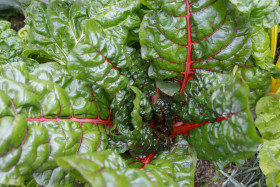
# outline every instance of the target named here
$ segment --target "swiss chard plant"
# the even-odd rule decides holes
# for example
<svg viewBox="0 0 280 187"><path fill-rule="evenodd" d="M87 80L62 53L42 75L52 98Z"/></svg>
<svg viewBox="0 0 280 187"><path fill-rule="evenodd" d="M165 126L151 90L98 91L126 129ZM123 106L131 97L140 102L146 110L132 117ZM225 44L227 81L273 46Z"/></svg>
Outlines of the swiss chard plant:
<svg viewBox="0 0 280 187"><path fill-rule="evenodd" d="M26 8L26 26L17 33L10 28L10 22L0 20L0 184L9 185L27 185L33 183L46 186L77 186L81 185L100 186L193 186L196 158L211 161L216 168L223 168L229 161L241 165L247 159L255 154L261 140L255 127L254 112L258 100L269 92L271 85L271 77L280 78L280 71L273 63L273 58L270 52L270 39L268 29L280 22L280 12L277 0L266 1L200 0L187 0L183 1L169 0L68 0L64 1L52 0L47 3L35 0Z"/></svg>

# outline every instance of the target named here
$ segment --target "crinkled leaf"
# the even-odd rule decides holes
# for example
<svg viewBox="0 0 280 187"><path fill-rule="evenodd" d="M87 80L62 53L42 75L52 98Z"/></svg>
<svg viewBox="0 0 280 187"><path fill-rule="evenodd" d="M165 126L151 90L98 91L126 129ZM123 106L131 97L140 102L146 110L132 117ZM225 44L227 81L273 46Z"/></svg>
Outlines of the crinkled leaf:
<svg viewBox="0 0 280 187"><path fill-rule="evenodd" d="M273 59L270 53L269 40L267 33L260 27L254 27L250 30L250 24L246 18L237 15L228 8L228 4L222 0L192 1L184 1L176 2L173 0L168 2L162 1L145 1L143 2L155 11L146 14L140 28L140 38L142 58L150 60L149 77L164 80L172 79L181 84L179 92L183 92L189 80L202 69L212 72L232 72L235 66L243 67L247 66L249 57L252 55L255 60L255 64L265 70L272 72L273 76L280 76L279 71L273 63Z"/></svg>
<svg viewBox="0 0 280 187"><path fill-rule="evenodd" d="M86 23L85 40L77 45L73 51L70 56L70 60L68 64L68 68L71 74L80 79L92 82L105 88L112 93L114 93L120 89L125 88L128 82L127 78L119 73L118 68L127 68L131 65L131 61L130 54L133 50L121 43L116 39L107 35L103 28L96 20L91 20Z"/></svg>
<svg viewBox="0 0 280 187"><path fill-rule="evenodd" d="M8 64L6 63L25 61L27 66L27 70L32 71L38 64L39 63L29 58L24 57L22 54L26 44L23 38L18 36L18 35L15 30L11 29L11 23L7 21L2 20L1 22L0 20L0 65L3 64Z"/></svg>
<svg viewBox="0 0 280 187"><path fill-rule="evenodd" d="M30 27L29 38L29 44L32 50L38 50L39 54L53 60L55 60L63 64L67 64L69 60L68 55L77 44L81 41L84 36L84 27L85 23L88 19L93 18L102 25L106 29L106 33L110 34L115 37L120 41L126 41L129 29L132 29L139 26L141 20L131 12L139 8L139 2L130 0L128 1L121 0L115 1L112 0L104 2L100 0L91 2L86 0L78 1L52 1L46 4L38 0L34 0L27 10L28 16L26 23Z"/></svg>
<svg viewBox="0 0 280 187"><path fill-rule="evenodd" d="M115 126L109 129L109 138L124 145L127 145L132 155L141 157L149 154L155 152L161 151L169 147L170 141L168 137L152 128L149 125L153 115L151 106L145 95L136 87L130 86L130 88L134 93L134 99L129 99L121 106L116 110L115 117Z"/></svg>
<svg viewBox="0 0 280 187"><path fill-rule="evenodd" d="M57 167L51 170L47 170L41 173L34 173L33 176L36 181L39 185L42 185L47 187L56 186L66 186L66 185L70 187L74 182L74 177L70 176L70 174L66 173L62 167Z"/></svg>
<svg viewBox="0 0 280 187"><path fill-rule="evenodd" d="M154 94L154 81L148 79L147 72L148 66L142 62L140 56L134 49L129 47L133 42L138 41L138 32L140 24L140 19L135 12L140 8L140 2L132 0L107 1L105 2L101 1L53 1L47 4L35 0L32 5L28 8L28 15L27 24L30 28L29 35L29 45L30 49L25 50L24 54L43 62L52 60L67 65L69 72L78 79L87 81L98 85L113 94L122 89L126 88L127 84L134 85L141 89L146 93L150 95Z"/></svg>
<svg viewBox="0 0 280 187"><path fill-rule="evenodd" d="M254 114L255 112L255 107L258 100L269 93L271 86L271 72L264 70L259 67L256 66L254 62L250 59L246 65L247 66L239 67L238 68L236 73L239 73L244 80L245 82L248 86L250 91L249 96L249 103L250 109Z"/></svg>
<svg viewBox="0 0 280 187"><path fill-rule="evenodd" d="M196 77L190 80L185 92L174 96L172 105L172 109L181 119L183 123L179 123L175 124L172 135L174 135L185 132L189 132L188 141L196 149L199 158L205 160L210 160L218 166L222 166L229 162L243 163L241 162L255 154L257 147L260 142L260 139L256 132L248 104L249 91L247 86L238 74L235 76L223 74L213 74L210 72L202 71L199 73L202 77Z"/></svg>
<svg viewBox="0 0 280 187"><path fill-rule="evenodd" d="M107 136L104 127L111 123L110 116L110 102L106 92L99 88L89 85L85 82L73 78L64 67L54 63L41 64L30 73L26 71L24 63L12 63L0 66L0 130L1 134L0 159L1 164L0 175L0 183L5 184L22 185L24 177L32 175L41 176L40 180L44 178L49 177L46 171L55 169L57 166L55 159L59 157L79 153L84 153L97 151L105 149L108 143ZM51 182L64 183L54 178ZM102 98L98 101L94 99Z"/></svg>
<svg viewBox="0 0 280 187"><path fill-rule="evenodd" d="M152 126L152 128L157 130L157 131L162 133L168 136L171 133L173 126L174 121L179 120L176 118L176 114L172 113L170 102L170 98L164 98L161 94L160 98L157 98L157 102L152 105L153 111L153 118L151 123L150 121L150 126Z"/></svg>
<svg viewBox="0 0 280 187"><path fill-rule="evenodd" d="M168 2L150 1L147 2L150 7L154 9L153 13L146 14L140 28L140 38L142 57L151 61L149 72L150 77L161 79L172 79L181 83L180 92L184 91L188 82L201 68L212 72L218 72L229 71L233 69L235 65L244 66L251 54L251 42L248 35L250 26L246 19L229 14L225 3L221 0L213 1L214 0L200 1L184 1L176 2L173 0Z"/></svg>
<svg viewBox="0 0 280 187"><path fill-rule="evenodd" d="M264 29L265 28L257 27L252 27L250 33L250 37L252 41L252 56L254 59L257 66L264 70L266 70L272 74L276 78L278 78L280 75L280 71L278 67L274 65L274 61L273 57L271 53L270 44L270 38L268 34Z"/></svg>
<svg viewBox="0 0 280 187"><path fill-rule="evenodd" d="M262 148L259 154L260 158L260 167L262 171L266 176L266 182L269 187L280 185L280 153L279 138L280 130L279 126L280 116L280 112L279 99L275 99L274 97L268 96L259 100L256 107L257 118L256 121L256 125L260 132L262 136L263 143Z"/></svg>
<svg viewBox="0 0 280 187"><path fill-rule="evenodd" d="M280 14L279 1L277 0L229 0L235 8L239 11L246 14L250 19L252 25L259 26L263 26L269 28L270 28L280 23Z"/></svg>
<svg viewBox="0 0 280 187"><path fill-rule="evenodd" d="M58 164L66 169L70 173L74 175L81 180L88 183L92 186L159 186L193 186L194 182L194 174L196 162L196 157L195 153L188 144L182 137L178 137L175 144L172 147L170 151L160 152L157 156L153 158L150 164L145 166L144 169L132 168L128 168L127 164L119 155L111 151L105 151L88 154L65 157L57 159Z"/></svg>
<svg viewBox="0 0 280 187"><path fill-rule="evenodd" d="M4 64L9 62L18 61L18 59L20 59L21 54L23 51L23 47L24 43L23 39L19 38L17 35L16 31L11 29L11 23L7 21L2 21L4 20L0 21L0 64Z"/></svg>

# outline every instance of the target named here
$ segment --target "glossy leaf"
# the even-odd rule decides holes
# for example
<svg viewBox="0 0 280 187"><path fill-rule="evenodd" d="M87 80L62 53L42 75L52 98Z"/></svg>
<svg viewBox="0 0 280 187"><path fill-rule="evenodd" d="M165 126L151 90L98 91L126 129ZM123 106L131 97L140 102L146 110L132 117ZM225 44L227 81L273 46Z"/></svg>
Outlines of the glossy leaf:
<svg viewBox="0 0 280 187"><path fill-rule="evenodd" d="M271 86L272 82L271 81L271 72L264 70L259 67L256 66L253 59L249 59L246 65L247 66L239 67L238 68L236 73L239 73L244 80L245 82L248 86L250 91L249 96L249 104L251 112L255 113L255 107L257 102L261 97L265 96L269 93Z"/></svg>
<svg viewBox="0 0 280 187"><path fill-rule="evenodd" d="M268 96L259 100L256 107L257 118L256 121L256 125L260 132L262 136L262 148L259 154L260 158L260 167L262 171L266 176L266 182L269 187L280 185L280 167L279 138L280 131L279 124L280 116L279 118L280 110L279 103L279 99L275 99L274 97Z"/></svg>
<svg viewBox="0 0 280 187"><path fill-rule="evenodd" d="M89 1L83 0L78 2L76 1L52 1L46 4L38 0L34 0L27 10L28 16L26 23L30 27L29 38L29 44L33 50L38 50L39 55L59 62L62 64L67 64L69 60L68 55L77 44L81 41L84 36L84 25L88 19L93 18L107 30L105 32L121 40L127 40L127 33L129 29L133 29L141 24L140 23L139 17L137 21L137 17L131 13L140 6L137 1L122 1L124 0L102 2L101 0L95 1ZM29 53L34 53L34 51L30 51Z"/></svg>
<svg viewBox="0 0 280 187"><path fill-rule="evenodd" d="M252 25L259 26L263 26L267 28L270 28L280 23L280 14L279 1L277 0L229 0L235 8L241 12L246 13L246 17L247 15L249 17L252 24Z"/></svg>
<svg viewBox="0 0 280 187"><path fill-rule="evenodd" d="M164 80L172 78L181 84L180 90L181 94L185 89L189 80L201 69L204 69L213 72L218 72L229 71L233 69L235 65L243 66L250 56L251 48L251 42L248 36L249 28L249 24L244 18L228 15L226 4L221 0L213 1L210 0L206 1L182 1L175 3L175 1L162 2L156 1L148 1L147 5L155 11L146 15L141 25L140 32L140 38L142 57L151 61L149 72L150 77Z"/></svg>
<svg viewBox="0 0 280 187"><path fill-rule="evenodd" d="M158 152L164 150L170 146L170 142L169 138L165 135L152 128L149 124L152 119L152 108L149 102L146 97L138 88L131 86L130 88L133 92L133 99L128 99L123 105L116 109L115 118L115 126L108 128L109 132L108 136L114 140L114 142L119 142L126 145L130 151L131 154L137 157L142 157L152 153Z"/></svg>
<svg viewBox="0 0 280 187"><path fill-rule="evenodd" d="M273 57L271 53L270 44L270 38L268 34L264 29L265 28L257 27L252 27L250 33L251 38L252 42L252 56L254 59L257 66L264 70L266 70L269 72L276 78L280 76L280 71L278 67L274 65L274 61Z"/></svg>
<svg viewBox="0 0 280 187"><path fill-rule="evenodd" d="M140 2L132 0L122 0L114 1L110 0L105 2L101 1L53 1L47 4L35 0L28 10L29 16L26 22L30 28L29 35L29 45L30 49L25 49L25 55L35 58L39 61L55 61L61 64L66 64L70 73L78 79L87 81L95 84L103 88L111 94L114 94L120 90L125 88L128 84L136 86L140 88L146 93L150 95L154 94L154 81L148 79L147 74L148 66L143 63L139 55L134 49L129 47L133 42L138 41L138 32L140 24L140 19L135 12L140 8Z"/></svg>
<svg viewBox="0 0 280 187"><path fill-rule="evenodd" d="M20 37L16 32L16 31L10 28L11 27L11 23L7 21L2 20L1 22L0 20L0 65L10 63L12 62L16 62L25 61L27 66L26 67L28 71L32 71L38 64L36 61L29 58L24 57L22 54L24 50L26 44L24 38Z"/></svg>
<svg viewBox="0 0 280 187"><path fill-rule="evenodd" d="M236 76L221 74L213 74L210 72L202 71L199 73L202 77L196 77L190 80L185 92L174 96L172 107L173 113L178 114L179 118L185 123L178 123L174 125L172 135L189 132L188 140L191 145L194 146L199 158L205 160L211 160L217 167L221 167L230 162L242 163L247 158L255 154L257 147L260 142L260 139L256 132L248 104L249 92L248 88L238 73Z"/></svg>
<svg viewBox="0 0 280 187"><path fill-rule="evenodd" d="M159 155L153 158L150 164L145 166L144 169L134 168L128 168L127 163L117 154L111 151L105 151L88 154L65 157L57 159L58 164L64 168L69 172L81 180L88 183L92 186L96 186L100 187L105 186L193 186L194 180L194 174L196 159L195 153L189 146L186 140L181 137L178 137L175 144L172 147L170 151L160 152Z"/></svg>
<svg viewBox="0 0 280 187"><path fill-rule="evenodd" d="M68 179L63 178L63 171L52 170L58 167L54 159L59 157L79 153L84 153L102 150L106 148L108 141L104 127L111 123L109 110L110 102L106 93L99 88L94 87L85 82L75 79L69 74L65 68L55 63L50 63L39 65L33 72L29 73L26 71L24 63L12 63L0 66L0 127L1 136L0 157L1 166L0 173L0 183L5 184L22 185L25 177L32 175L39 181L37 183L46 182L44 178L49 178L52 172L59 172L54 176L58 178L50 178L49 184L65 184ZM96 101L95 98L102 98Z"/></svg>

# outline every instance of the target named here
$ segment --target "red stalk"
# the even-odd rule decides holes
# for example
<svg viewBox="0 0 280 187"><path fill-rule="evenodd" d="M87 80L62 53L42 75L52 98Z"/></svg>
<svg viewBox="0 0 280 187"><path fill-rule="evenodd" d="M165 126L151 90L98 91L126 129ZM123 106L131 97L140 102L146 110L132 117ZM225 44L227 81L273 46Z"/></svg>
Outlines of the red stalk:
<svg viewBox="0 0 280 187"><path fill-rule="evenodd" d="M188 80L191 78L190 75L192 73L191 64L193 63L192 58L192 48L193 44L191 36L191 22L190 18L191 14L190 9L191 5L188 0L186 0L186 6L187 12L185 17L186 17L187 22L188 40L188 44L184 47L187 47L187 58L185 62L185 71L180 73L184 75L184 76L179 92L181 93L185 90Z"/></svg>
<svg viewBox="0 0 280 187"><path fill-rule="evenodd" d="M192 124L180 122L176 122L174 123L172 133L170 134L170 138L171 137L181 134L188 134L192 128L193 129L194 129L201 126L205 125L209 123L212 123L220 121L226 120L233 115L235 114L230 114L230 115L224 118L219 118L213 121L208 121L200 123L194 123Z"/></svg>
<svg viewBox="0 0 280 187"><path fill-rule="evenodd" d="M37 118L26 118L27 121L37 121L41 122L50 121L56 121L67 120L80 123L88 123L101 124L108 125L112 123L112 121L108 119L109 120L104 120L97 118L98 119L90 118L76 118L72 116L71 118L43 118L45 117Z"/></svg>
<svg viewBox="0 0 280 187"><path fill-rule="evenodd" d="M150 164L151 160L153 159L156 154L157 153L152 153L148 155L144 158L139 161L144 164L143 165L141 168L143 168L147 165Z"/></svg>

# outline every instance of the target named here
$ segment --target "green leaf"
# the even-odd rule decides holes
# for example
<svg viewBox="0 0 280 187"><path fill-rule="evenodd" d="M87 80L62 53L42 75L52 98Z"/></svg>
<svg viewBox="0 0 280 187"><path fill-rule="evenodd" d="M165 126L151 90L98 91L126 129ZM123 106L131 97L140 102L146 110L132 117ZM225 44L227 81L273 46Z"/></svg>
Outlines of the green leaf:
<svg viewBox="0 0 280 187"><path fill-rule="evenodd" d="M154 81L148 79L147 72L148 67L141 59L139 54L132 48L127 47L138 40L138 32L141 21L136 12L140 7L140 2L132 0L121 0L115 1L111 0L105 2L101 1L53 1L46 4L35 0L28 9L28 17L26 23L30 28L28 42L30 48L25 50L24 54L35 59L40 62L56 61L61 64L66 65L70 73L78 79L87 81L95 84L103 88L111 94L114 94L120 90L126 88L127 84L136 86L146 93L150 95L154 94Z"/></svg>
<svg viewBox="0 0 280 187"><path fill-rule="evenodd" d="M176 93L179 92L180 88L180 84L173 82L166 82L161 80L157 80L156 82L159 89L164 93L170 96L172 96Z"/></svg>
<svg viewBox="0 0 280 187"><path fill-rule="evenodd" d="M47 186L69 186L73 184L74 182L74 177L70 176L70 174L66 173L62 167L57 167L51 170L47 170L41 173L34 173L33 176L36 181L39 185Z"/></svg>
<svg viewBox="0 0 280 187"><path fill-rule="evenodd" d="M184 1L176 2L174 0L166 2L152 1L147 1L148 5L155 11L146 15L140 27L140 38L142 57L144 59L150 60L151 63L149 71L149 77L164 80L171 78L181 84L179 92L183 92L187 85L188 81L202 69L212 72L225 72L232 71L235 65L244 66L251 54L251 42L248 36L250 25L245 18L235 16L231 11L227 9L226 3L221 0L214 1L208 0L202 3L198 1Z"/></svg>
<svg viewBox="0 0 280 187"><path fill-rule="evenodd" d="M257 102L261 97L266 96L269 92L271 88L272 83L271 79L271 75L272 73L270 71L264 70L260 67L258 67L254 61L253 57L250 57L245 66L241 66L237 68L236 74L240 74L246 84L248 85L250 93L249 94L249 104L251 112L255 113L255 107ZM229 72L230 75L233 72ZM264 63L262 64L266 66L267 67Z"/></svg>
<svg viewBox="0 0 280 187"><path fill-rule="evenodd" d="M39 183L47 185L46 178L49 179L49 185L56 184L64 184L70 181L65 176L62 171L54 170L57 166L55 159L62 156L99 151L107 148L108 140L104 127L111 123L110 114L110 100L108 95L101 89L74 78L67 72L66 68L55 63L48 63L39 65L33 72L27 72L24 63L15 63L17 62L0 66L0 130L1 134L0 145L0 161L1 165L0 172L0 184L22 185L25 177L29 176L33 174ZM52 179L53 172L59 172Z"/></svg>
<svg viewBox="0 0 280 187"><path fill-rule="evenodd" d="M270 38L267 32L261 27L252 27L250 33L250 37L252 41L252 56L254 59L257 66L264 70L266 70L272 74L274 76L272 77L279 78L280 76L280 71L278 67L274 65L274 61L273 57L271 53L270 44Z"/></svg>
<svg viewBox="0 0 280 187"><path fill-rule="evenodd" d="M114 93L121 89L125 88L128 83L128 81L125 76L119 74L118 68L128 68L131 64L131 59L129 55L132 51L132 49L127 47L121 43L117 40L109 36L104 31L102 27L96 20L91 20L86 23L85 40L77 45L78 46L74 49L69 58L68 68L71 74L73 74L76 78L92 82L106 89L111 93Z"/></svg>
<svg viewBox="0 0 280 187"><path fill-rule="evenodd" d="M202 71L198 73L203 76L190 80L185 92L174 96L172 104L173 113L178 114L178 115L184 123L178 123L174 126L172 135L183 133L189 133L188 140L189 142L195 149L199 158L203 160L209 160L218 166L224 166L226 163L231 162L241 163L246 159L254 155L260 142L260 139L255 129L253 120L248 105L249 91L247 86L241 78L239 74L235 76L223 74L213 74L210 72Z"/></svg>
<svg viewBox="0 0 280 187"><path fill-rule="evenodd" d="M17 35L16 31L10 28L11 27L11 23L7 21L1 20L0 23L0 65L3 64L8 64L6 63L25 61L27 66L28 67L26 67L28 71L32 71L38 64L39 63L29 58L24 57L22 54L26 45L24 39L21 37Z"/></svg>
<svg viewBox="0 0 280 187"><path fill-rule="evenodd" d="M115 142L119 142L119 144L126 145L132 155L139 157L143 157L149 154L161 151L167 149L170 145L170 141L168 137L164 134L151 127L150 123L152 119L152 108L148 100L144 94L136 87L129 86L133 93L133 97L128 99L118 108L116 108L115 119L115 126L108 128L108 136Z"/></svg>
<svg viewBox="0 0 280 187"><path fill-rule="evenodd" d="M266 176L266 180L268 187L277 186L275 185L280 185L280 163L279 142L279 138L280 130L279 125L280 115L279 96L277 99L270 96L266 96L259 100L256 107L257 118L256 121L256 125L260 132L262 136L262 148L259 154L260 158L260 167L262 171Z"/></svg>
<svg viewBox="0 0 280 187"><path fill-rule="evenodd" d="M261 1L253 0L229 0L237 10L243 13L245 13L245 15L249 17L251 23L255 26L262 26L268 28L270 28L280 23L280 14L279 1L277 0L259 0Z"/></svg>
<svg viewBox="0 0 280 187"><path fill-rule="evenodd" d="M69 60L68 55L72 50L83 38L85 34L84 31L84 27L87 20L93 18L106 29L106 33L111 35L120 41L126 41L128 34L128 30L138 28L141 20L131 12L139 8L139 2L130 0L131 1L122 1L124 0L102 2L101 0L95 1L88 1L84 0L79 2L73 1L52 1L46 4L38 0L34 0L27 10L28 16L26 23L30 28L29 37L29 44L32 50L25 53L30 54L38 53L42 56L58 62L62 64L67 64Z"/></svg>
<svg viewBox="0 0 280 187"><path fill-rule="evenodd" d="M244 13L246 17L250 19L251 24L255 26L259 26L263 27L270 28L280 23L280 14L279 1L277 0L229 0L229 1L236 9L242 13Z"/></svg>
<svg viewBox="0 0 280 187"><path fill-rule="evenodd" d="M196 162L196 157L195 153L188 144L182 137L178 137L175 144L172 147L170 151L160 152L157 156L153 158L150 164L145 166L144 169L134 168L128 167L126 162L116 153L108 150L100 152L72 156L60 158L57 159L58 164L64 168L70 173L81 180L88 183L92 186L96 186L100 187L105 186L193 186L194 182L194 174Z"/></svg>

